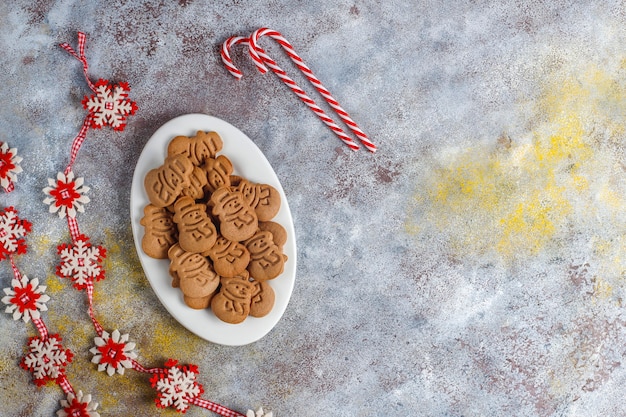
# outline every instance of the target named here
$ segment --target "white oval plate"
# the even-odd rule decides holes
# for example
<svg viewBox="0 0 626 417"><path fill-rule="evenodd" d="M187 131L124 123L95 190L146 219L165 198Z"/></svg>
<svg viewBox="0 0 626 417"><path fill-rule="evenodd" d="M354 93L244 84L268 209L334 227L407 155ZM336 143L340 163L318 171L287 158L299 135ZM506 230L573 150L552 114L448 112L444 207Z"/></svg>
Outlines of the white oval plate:
<svg viewBox="0 0 626 417"><path fill-rule="evenodd" d="M157 130L146 144L138 160L135 170L131 189L130 206L131 221L136 249L145 273L158 298L170 314L183 326L205 340L223 345L238 346L255 342L267 334L278 322L285 311L293 290L296 268L296 251L295 234L292 218L284 191L275 173L267 159L255 144L241 131L223 120L203 114L189 114L172 119ZM275 304L271 312L263 318L248 317L242 324L229 324L221 321L209 309L195 310L185 305L180 290L172 287L169 272L169 260L159 260L151 258L144 253L141 242L145 230L140 224L144 208L149 202L144 186L144 178L148 171L163 164L168 144L172 138L179 135L194 136L198 130L218 132L225 144L220 152L231 160L234 168L234 174L242 176L254 182L270 184L278 190L282 198L280 211L273 220L281 224L287 230L288 238L283 251L288 257L283 274L269 282L275 292Z"/></svg>

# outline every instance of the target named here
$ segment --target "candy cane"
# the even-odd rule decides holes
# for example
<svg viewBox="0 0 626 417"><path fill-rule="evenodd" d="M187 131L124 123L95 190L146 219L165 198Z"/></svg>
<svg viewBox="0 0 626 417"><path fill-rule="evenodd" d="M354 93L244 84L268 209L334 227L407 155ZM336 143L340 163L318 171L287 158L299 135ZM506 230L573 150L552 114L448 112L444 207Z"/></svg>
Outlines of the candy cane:
<svg viewBox="0 0 626 417"><path fill-rule="evenodd" d="M358 127L330 94L313 75L311 71L297 55L290 44L277 32L265 28L261 28L253 33L249 38L239 37L231 37L224 42L221 53L223 62L230 73L238 79L244 75L234 65L230 57L229 50L232 45L247 43L251 57L261 73L267 72L267 66L328 126L343 142L353 150L359 150L359 145L342 130L297 84L294 80L287 76L286 72L279 67L276 62L267 55L263 49L258 46L257 41L263 35L278 37L277 41L281 44L298 67L337 113L359 138L369 151L375 152L376 147Z"/></svg>
<svg viewBox="0 0 626 417"><path fill-rule="evenodd" d="M294 63L345 123L349 127L368 150L372 152L376 152L376 147L359 127L333 97L295 51L292 45L277 31L266 28L261 28L254 32L250 37L249 49L252 57L259 70L263 73L264 62L271 68L276 63L265 54L261 61L260 55L265 52L258 45L258 41L260 37L267 36L277 41L283 48L287 54Z"/></svg>

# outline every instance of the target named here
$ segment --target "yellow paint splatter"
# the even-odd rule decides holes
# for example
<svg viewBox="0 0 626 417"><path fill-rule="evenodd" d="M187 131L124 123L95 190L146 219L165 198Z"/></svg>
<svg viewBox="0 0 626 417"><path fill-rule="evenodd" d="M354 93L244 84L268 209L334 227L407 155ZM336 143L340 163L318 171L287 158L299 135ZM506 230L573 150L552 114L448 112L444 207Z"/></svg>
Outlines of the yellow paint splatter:
<svg viewBox="0 0 626 417"><path fill-rule="evenodd" d="M624 226L626 207L618 181L609 179L624 175L611 148L611 144L620 143L626 130L626 80L622 71L621 77L593 67L578 76L571 75L555 77L547 82L542 96L537 102L536 128L525 137L501 140L496 144L483 144L462 150L444 149L439 157L439 166L433 169L414 198L413 213L406 225L407 233L443 233L453 251L460 256L476 256L495 252L501 259L510 260L534 255L558 245L558 238L564 236L577 221L578 227L594 229L598 224L590 225L594 216L616 223L612 227Z"/></svg>

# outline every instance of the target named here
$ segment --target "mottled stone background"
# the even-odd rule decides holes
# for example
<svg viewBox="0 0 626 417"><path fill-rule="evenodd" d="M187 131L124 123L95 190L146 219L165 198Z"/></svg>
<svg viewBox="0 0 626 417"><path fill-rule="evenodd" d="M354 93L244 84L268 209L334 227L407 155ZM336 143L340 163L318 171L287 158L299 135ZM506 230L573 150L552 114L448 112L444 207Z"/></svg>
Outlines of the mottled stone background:
<svg viewBox="0 0 626 417"><path fill-rule="evenodd" d="M626 7L622 1L326 1L267 0L258 2L166 1L62 1L13 1L0 3L0 126L0 139L15 147L24 159L14 193L1 195L3 207L13 205L34 224L28 253L16 259L23 272L46 282L51 299L45 321L77 356L66 370L74 387L92 395L102 416L174 416L174 411L157 409L147 376L133 371L112 377L96 371L88 351L94 335L81 294L55 276L57 245L68 242L67 223L48 213L41 188L67 165L70 145L86 114L79 103L89 91L78 62L56 45L64 41L76 46L76 31L86 31L91 80L128 81L140 109L123 132L90 131L73 170L91 187L86 213L79 218L82 231L107 248L107 279L96 284L96 314L106 329L119 329L137 342L140 363L160 367L167 358L198 364L206 398L240 411L261 405L279 416L624 416L626 324L623 301L626 294ZM197 111L222 118L247 133L267 156L283 184L294 219L299 254L295 291L283 319L264 339L243 347L226 347L204 342L178 325L160 304L144 276L134 248L129 217L130 180L142 147L159 126L176 116ZM343 106L379 147L378 153L351 152L272 74L260 75L241 49L233 54L245 77L238 82L222 68L218 49L227 36L246 35L264 25L282 32ZM2 416L55 416L63 392L52 383L37 389L18 364L35 329L4 314L0 319L0 406ZM316 99L276 44L263 39L267 51ZM11 266L1 263L0 289L10 286ZM208 411L191 407L188 416L210 415Z"/></svg>

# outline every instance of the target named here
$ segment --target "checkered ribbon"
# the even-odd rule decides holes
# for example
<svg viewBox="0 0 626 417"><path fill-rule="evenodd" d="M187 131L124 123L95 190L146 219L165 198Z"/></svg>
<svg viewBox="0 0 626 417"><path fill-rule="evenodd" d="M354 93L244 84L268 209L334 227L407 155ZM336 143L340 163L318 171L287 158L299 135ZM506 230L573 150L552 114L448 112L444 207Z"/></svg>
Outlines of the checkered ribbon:
<svg viewBox="0 0 626 417"><path fill-rule="evenodd" d="M67 43L61 43L60 46L70 54L82 63L83 67L83 72L87 83L89 87L92 91L96 92L95 86L90 80L88 76L88 63L86 57L84 53L86 40L86 36L83 32L78 32L78 47L79 51L78 53Z"/></svg>
<svg viewBox="0 0 626 417"><path fill-rule="evenodd" d="M66 375L64 373L59 376L56 381L66 395L70 393L75 394L75 392Z"/></svg>
<svg viewBox="0 0 626 417"><path fill-rule="evenodd" d="M71 170L80 149L86 137L87 132L91 126L91 124L94 116L90 113L88 113L84 120L83 124L78 134L74 139L72 143L70 154L70 160L63 174L67 175Z"/></svg>
<svg viewBox="0 0 626 417"><path fill-rule="evenodd" d="M201 407L218 414L224 417L246 417L245 415L210 401L196 397L189 399L189 403L193 404L197 406Z"/></svg>

